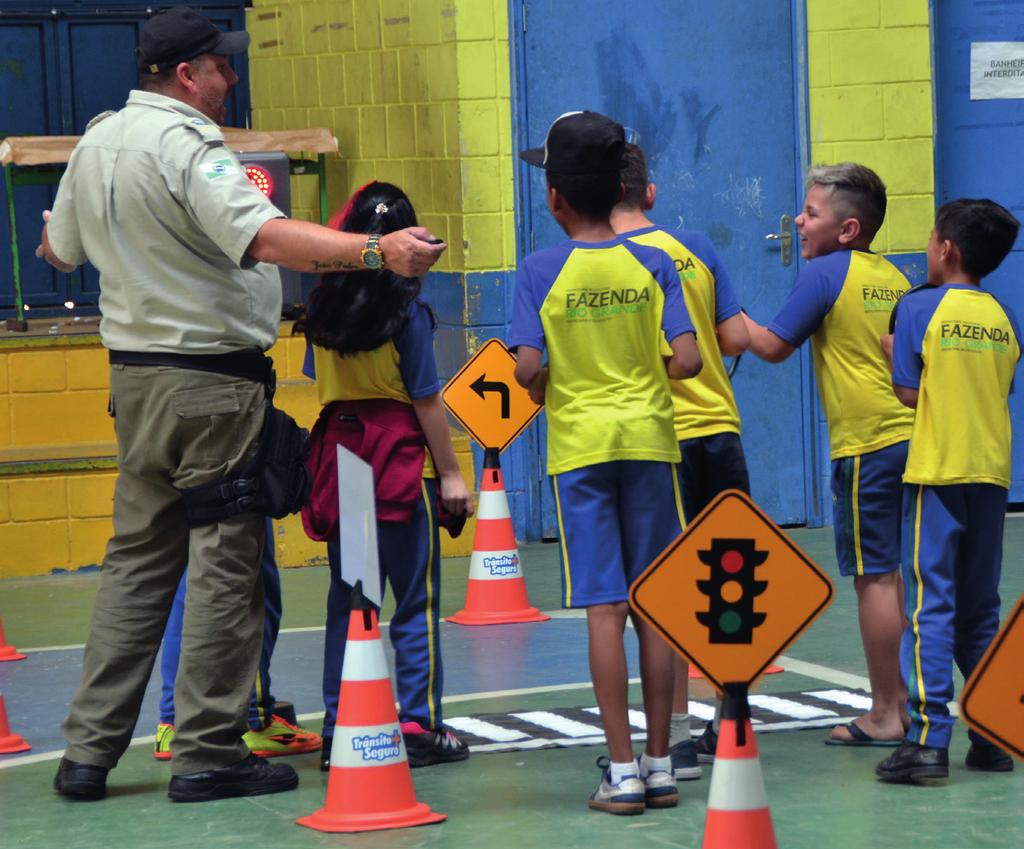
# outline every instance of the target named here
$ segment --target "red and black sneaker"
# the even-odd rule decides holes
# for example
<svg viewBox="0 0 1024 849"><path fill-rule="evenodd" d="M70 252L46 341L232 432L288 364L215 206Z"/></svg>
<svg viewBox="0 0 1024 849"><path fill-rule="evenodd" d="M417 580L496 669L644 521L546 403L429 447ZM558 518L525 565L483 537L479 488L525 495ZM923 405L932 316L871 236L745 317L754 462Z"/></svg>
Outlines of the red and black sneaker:
<svg viewBox="0 0 1024 849"><path fill-rule="evenodd" d="M453 762L466 760L470 753L468 745L457 737L451 729L443 725L436 729L424 729L418 722L402 722L401 726L409 765L415 768L441 763Z"/></svg>

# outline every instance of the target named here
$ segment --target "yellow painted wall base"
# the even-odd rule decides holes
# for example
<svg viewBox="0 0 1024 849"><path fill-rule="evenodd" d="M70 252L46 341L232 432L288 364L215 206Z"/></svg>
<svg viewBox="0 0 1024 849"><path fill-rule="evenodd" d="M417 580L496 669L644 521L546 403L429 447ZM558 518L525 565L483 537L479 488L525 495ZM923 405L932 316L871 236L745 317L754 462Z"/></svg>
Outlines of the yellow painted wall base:
<svg viewBox="0 0 1024 849"><path fill-rule="evenodd" d="M116 451L112 422L106 412L109 387L106 355L97 338L48 338L5 343L0 349L0 578L49 574L55 569L72 570L101 563L112 530L111 511L116 473L113 462ZM306 342L290 336L290 325L285 325L271 353L279 377L276 403L304 426L311 427L319 412L314 385L300 373ZM307 539L297 514L275 523L275 551L279 566L292 567L326 562L324 544ZM472 519L456 541L441 533L442 556L469 555L475 526ZM466 480L474 481L473 459L467 435L452 432L457 455Z"/></svg>

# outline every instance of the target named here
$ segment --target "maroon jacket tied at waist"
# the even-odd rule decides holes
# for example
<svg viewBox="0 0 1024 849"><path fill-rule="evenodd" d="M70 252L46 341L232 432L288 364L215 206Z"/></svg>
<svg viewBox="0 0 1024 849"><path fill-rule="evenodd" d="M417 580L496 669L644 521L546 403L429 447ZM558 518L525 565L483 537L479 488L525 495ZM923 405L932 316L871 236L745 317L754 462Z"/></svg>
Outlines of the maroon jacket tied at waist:
<svg viewBox="0 0 1024 849"><path fill-rule="evenodd" d="M335 401L324 407L310 435L308 464L312 477L312 493L308 504L302 508L303 527L311 539L325 541L338 540L339 532L336 444L353 452L373 468L377 521L408 523L422 494L421 483L426 453L426 440L411 404L391 399L370 399L353 401ZM455 538L461 531L466 518L453 516L443 509L438 497L437 511L438 521Z"/></svg>

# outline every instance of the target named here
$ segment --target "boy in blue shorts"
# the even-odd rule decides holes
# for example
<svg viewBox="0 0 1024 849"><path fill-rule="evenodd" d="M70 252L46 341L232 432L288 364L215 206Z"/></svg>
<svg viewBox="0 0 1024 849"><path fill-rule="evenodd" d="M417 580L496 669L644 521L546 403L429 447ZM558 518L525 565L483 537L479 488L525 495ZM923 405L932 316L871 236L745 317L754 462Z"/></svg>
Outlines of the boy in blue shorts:
<svg viewBox="0 0 1024 849"><path fill-rule="evenodd" d="M969 677L998 629L1003 526L1011 471L1011 427L1008 400L1021 350L1021 331L1013 312L980 286L980 280L997 268L1016 241L1020 223L1004 208L988 200L961 200L945 204L938 212L927 250L929 286L916 290L898 304L894 337L883 338L883 350L892 351L894 392L903 404L916 410L904 480L903 509L904 575L908 624L901 643L901 667L907 683L910 724L904 745L875 768L884 781L917 783L948 778L948 753L953 723L947 704L954 696L952 661ZM971 730L971 745L966 757L968 769L1006 773L1014 768L1010 756Z"/></svg>
<svg viewBox="0 0 1024 849"><path fill-rule="evenodd" d="M673 258L689 314L697 331L697 343L704 366L695 379L670 382L674 412L674 424L682 459L678 466L686 524L701 512L721 491L734 488L749 494L749 478L740 436L740 417L723 357L740 355L750 343L729 275L705 233L670 230L656 226L645 214L654 207L658 188L649 178L644 152L636 144L627 144L622 179L625 193L611 215L615 231L634 242L661 248ZM714 723L709 723L699 741L691 741L688 710L688 663L677 657L675 663L675 684L670 732L670 750L676 780L698 779L701 775L700 762L713 762L716 741Z"/></svg>
<svg viewBox="0 0 1024 849"><path fill-rule="evenodd" d="M543 147L520 154L526 162L546 169L548 207L571 241L527 256L518 266L510 344L519 350L515 379L547 405L548 472L552 477L560 531L565 607L586 607L591 675L609 749L610 763L601 757L602 781L589 800L590 807L616 814L639 814L647 807L672 807L679 801L668 750L673 658L671 649L649 625L636 619L648 743L638 765L634 757L628 719L628 681L624 642L629 585L682 530L682 504L674 466L679 460L668 380L694 376L702 362L672 260L665 252L616 237L609 217L622 192L624 128L596 112L572 112L559 117L549 128ZM661 353L662 334L673 351L666 363Z"/></svg>
<svg viewBox="0 0 1024 849"><path fill-rule="evenodd" d="M900 575L900 512L902 477L914 417L892 395L888 365L875 339L887 332L891 307L910 286L903 274L883 257L868 250L885 216L886 187L872 170L852 162L811 168L803 211L795 218L804 258L809 261L800 272L787 301L767 328L746 317L753 353L770 362L782 362L810 337L819 394L829 427L835 540L840 574L854 577L860 627L872 697L871 709L853 722L833 728L826 744L850 746L898 746L903 737L906 690L899 673L899 644L904 625Z"/></svg>

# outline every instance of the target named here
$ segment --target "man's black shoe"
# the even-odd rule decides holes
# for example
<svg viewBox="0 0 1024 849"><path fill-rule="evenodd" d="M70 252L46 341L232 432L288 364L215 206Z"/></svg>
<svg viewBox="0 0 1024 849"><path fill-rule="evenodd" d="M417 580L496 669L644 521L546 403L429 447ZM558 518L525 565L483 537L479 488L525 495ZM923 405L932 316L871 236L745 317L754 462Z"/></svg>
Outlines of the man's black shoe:
<svg viewBox="0 0 1024 849"><path fill-rule="evenodd" d="M261 757L250 754L247 758L233 765L212 770L172 776L169 786L168 795L175 802L198 802L275 793L296 789L299 777L292 767L284 764L273 764Z"/></svg>
<svg viewBox="0 0 1024 849"><path fill-rule="evenodd" d="M96 800L103 799L106 794L106 780L109 770L103 767L75 762L65 757L59 762L58 770L53 781L54 789L60 794L73 799L86 800Z"/></svg>
<svg viewBox="0 0 1024 849"><path fill-rule="evenodd" d="M923 746L910 742L904 742L894 753L876 765L876 775L884 781L899 783L919 783L944 780L948 778L948 750L944 748Z"/></svg>
<svg viewBox="0 0 1024 849"><path fill-rule="evenodd" d="M320 754L320 770L324 772L329 771L330 767L331 753L333 741L333 736L323 736Z"/></svg>
<svg viewBox="0 0 1024 849"><path fill-rule="evenodd" d="M415 768L441 763L461 761L466 760L470 754L468 745L457 737L449 728L443 726L438 729L409 733L403 731L403 735L409 766Z"/></svg>
<svg viewBox="0 0 1024 849"><path fill-rule="evenodd" d="M972 743L966 755L965 764L968 769L987 772L1009 772L1014 770L1013 760L1010 755L995 745Z"/></svg>

